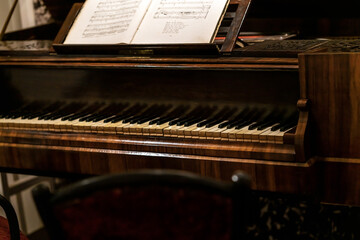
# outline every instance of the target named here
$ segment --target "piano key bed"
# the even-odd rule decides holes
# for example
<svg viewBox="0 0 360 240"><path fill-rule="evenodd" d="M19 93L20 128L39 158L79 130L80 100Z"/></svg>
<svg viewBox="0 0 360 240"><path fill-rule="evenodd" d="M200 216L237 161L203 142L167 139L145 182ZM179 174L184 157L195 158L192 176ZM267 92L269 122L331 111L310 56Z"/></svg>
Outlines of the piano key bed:
<svg viewBox="0 0 360 240"><path fill-rule="evenodd" d="M225 106L190 104L139 103L119 102L96 102L92 103L78 102L46 102L34 101L25 104L15 109L0 114L0 129L11 129L45 131L64 133L82 133L162 137L190 139L202 139L226 141L284 144L284 137L286 133L294 133L299 116L298 111L288 107L250 106Z"/></svg>

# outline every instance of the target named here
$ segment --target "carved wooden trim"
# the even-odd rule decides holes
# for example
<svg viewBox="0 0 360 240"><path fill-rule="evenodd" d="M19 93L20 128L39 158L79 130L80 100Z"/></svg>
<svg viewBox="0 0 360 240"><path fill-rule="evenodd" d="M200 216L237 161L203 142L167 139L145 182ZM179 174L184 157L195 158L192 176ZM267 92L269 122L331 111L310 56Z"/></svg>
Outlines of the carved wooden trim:
<svg viewBox="0 0 360 240"><path fill-rule="evenodd" d="M305 137L307 133L308 126L309 120L309 100L307 99L300 99L297 104L297 106L300 112L299 115L299 119L296 130L295 135L295 140L294 138L295 143L296 161L300 162L304 162L306 161L308 156L307 152L308 150L305 146L306 142Z"/></svg>

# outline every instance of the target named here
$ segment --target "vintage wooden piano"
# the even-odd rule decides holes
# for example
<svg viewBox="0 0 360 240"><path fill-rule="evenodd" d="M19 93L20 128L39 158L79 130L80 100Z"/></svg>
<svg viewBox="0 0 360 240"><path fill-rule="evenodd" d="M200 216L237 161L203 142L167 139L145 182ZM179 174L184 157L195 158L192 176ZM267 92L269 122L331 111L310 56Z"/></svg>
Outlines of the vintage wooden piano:
<svg viewBox="0 0 360 240"><path fill-rule="evenodd" d="M205 54L194 48L183 54L169 54L161 48L158 53L136 55L140 51L84 54L79 50L62 53L55 52L51 42L38 39L54 39L64 19L50 24L53 30L39 36L36 31L7 34L0 47L0 168L4 171L55 176L101 174L145 168L181 169L228 181L234 171L243 170L252 176L252 189L267 191L311 195L324 202L359 205L360 198L360 42L357 38L360 34L360 18L356 10L359 3L352 1L342 6L328 6L322 1L281 1L253 0L240 32L253 32L236 39L238 31L231 24L242 1L232 0L222 29L230 35L218 35L217 44L223 51L218 54ZM233 44L223 47L231 34ZM37 39L29 41L18 41L18 35L24 40ZM261 32L260 39L254 36Z"/></svg>

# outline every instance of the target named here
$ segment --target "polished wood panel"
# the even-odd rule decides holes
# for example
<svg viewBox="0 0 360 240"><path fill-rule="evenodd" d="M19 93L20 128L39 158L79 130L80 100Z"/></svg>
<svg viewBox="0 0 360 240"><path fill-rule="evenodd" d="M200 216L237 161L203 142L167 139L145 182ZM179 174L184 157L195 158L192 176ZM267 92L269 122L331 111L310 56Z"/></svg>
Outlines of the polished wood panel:
<svg viewBox="0 0 360 240"><path fill-rule="evenodd" d="M360 159L356 158L318 158L317 161L320 168L322 169L321 181L322 182L318 184L323 187L320 188L322 198L326 201L326 202L360 206Z"/></svg>
<svg viewBox="0 0 360 240"><path fill-rule="evenodd" d="M250 158L240 158L218 157L206 156L212 151L207 151L205 155L197 155L195 151L190 150L188 144L183 144L183 147L188 147L181 150L184 154L175 154L160 152L145 152L146 148L136 144L132 145L135 150L105 149L84 146L76 147L72 142L68 142L69 146L46 146L39 144L34 144L32 139L26 144L20 144L16 143L10 144L0 143L0 152L3 157L0 160L0 166L7 166L6 170L8 171L20 169L24 172L42 174L46 173L54 176L64 176L64 173L68 174L72 173L77 174L102 174L114 172L122 172L137 169L150 168L175 169L180 169L223 180L228 181L235 170L241 169L252 176L252 188L257 190L272 191L300 194L316 194L317 185L317 181L313 162L303 163L295 163L272 161L254 160L250 153ZM157 146L157 150L163 150L161 146ZM270 152L274 149L268 149L270 154L275 154ZM142 142L141 145L146 145L146 142ZM193 151L193 155L188 153ZM102 140L106 141L108 138ZM217 148L220 146L213 146Z"/></svg>
<svg viewBox="0 0 360 240"><path fill-rule="evenodd" d="M311 103L310 111L311 129L312 140L308 143L312 146L313 154L316 156L320 171L318 173L321 179L321 194L323 201L354 205L360 205L360 187L359 183L360 161L360 97L360 57L360 53L341 53L325 53L303 54L299 56L300 66L301 96L308 98Z"/></svg>
<svg viewBox="0 0 360 240"><path fill-rule="evenodd" d="M313 123L313 130L314 142L316 143L315 154L322 157L360 158L360 100L359 102L360 90L360 57L359 53L321 53L319 54L305 54L300 56L300 63L302 67L301 74L301 97L310 99L311 105L310 112Z"/></svg>

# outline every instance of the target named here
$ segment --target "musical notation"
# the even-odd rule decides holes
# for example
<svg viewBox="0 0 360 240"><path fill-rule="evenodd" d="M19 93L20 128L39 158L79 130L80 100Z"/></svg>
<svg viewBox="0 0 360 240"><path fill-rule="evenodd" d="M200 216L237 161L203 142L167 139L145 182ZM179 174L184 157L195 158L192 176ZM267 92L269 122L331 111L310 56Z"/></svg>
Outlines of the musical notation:
<svg viewBox="0 0 360 240"><path fill-rule="evenodd" d="M84 4L63 44L116 44L120 43L127 44L158 44L165 43L169 44L182 43L208 43L212 42L219 25L220 21L230 0L140 0L87 0Z"/></svg>
<svg viewBox="0 0 360 240"><path fill-rule="evenodd" d="M229 1L230 0L153 0L133 40L134 43L146 43L151 44L166 43L170 44L177 43L208 43L212 42L220 21Z"/></svg>
<svg viewBox="0 0 360 240"><path fill-rule="evenodd" d="M94 13L91 17L89 23L82 34L82 38L100 37L116 34L122 33L127 31L139 5L142 2L139 0L120 0L116 1L112 0L104 0L99 2Z"/></svg>
<svg viewBox="0 0 360 240"><path fill-rule="evenodd" d="M196 1L176 0L161 0L158 8L154 16L155 19L204 19L207 17L211 7L213 3L213 0Z"/></svg>

